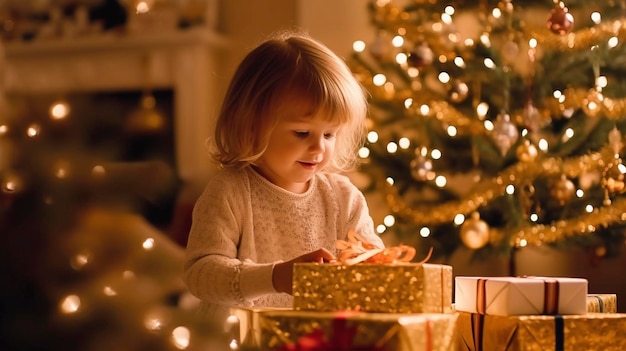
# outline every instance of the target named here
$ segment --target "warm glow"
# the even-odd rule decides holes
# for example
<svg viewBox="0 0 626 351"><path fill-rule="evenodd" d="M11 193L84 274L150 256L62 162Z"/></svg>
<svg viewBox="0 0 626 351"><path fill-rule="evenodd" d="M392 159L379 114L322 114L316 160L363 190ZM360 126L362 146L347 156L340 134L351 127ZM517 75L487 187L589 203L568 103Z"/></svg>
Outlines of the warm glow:
<svg viewBox="0 0 626 351"><path fill-rule="evenodd" d="M60 179L64 179L68 177L69 175L69 165L67 161L58 161L56 165L55 174L56 177Z"/></svg>
<svg viewBox="0 0 626 351"><path fill-rule="evenodd" d="M571 128L567 128L563 134L562 139L563 142L565 142L572 138L574 135L574 130Z"/></svg>
<svg viewBox="0 0 626 351"><path fill-rule="evenodd" d="M510 184L506 186L505 192L509 195L513 195L515 192L515 187L512 185Z"/></svg>
<svg viewBox="0 0 626 351"><path fill-rule="evenodd" d="M183 326L175 327L172 332L171 339L173 345L178 349L182 350L187 349L190 343L191 334L189 329Z"/></svg>
<svg viewBox="0 0 626 351"><path fill-rule="evenodd" d="M490 39L488 34L484 34L480 36L480 40L482 44L486 47L491 47L491 44Z"/></svg>
<svg viewBox="0 0 626 351"><path fill-rule="evenodd" d="M97 165L93 167L91 173L94 177L98 177L100 178L105 176L106 174L106 170L104 166L100 165Z"/></svg>
<svg viewBox="0 0 626 351"><path fill-rule="evenodd" d="M387 145L387 152L391 153L392 154L397 152L398 148L398 147L397 143L393 142L389 142Z"/></svg>
<svg viewBox="0 0 626 351"><path fill-rule="evenodd" d="M136 13L139 14L143 14L148 13L153 5L154 1L152 0L149 0L145 1L138 1L135 6Z"/></svg>
<svg viewBox="0 0 626 351"><path fill-rule="evenodd" d="M103 293L107 296L116 296L117 294L117 293L113 288L109 286L105 286L103 290Z"/></svg>
<svg viewBox="0 0 626 351"><path fill-rule="evenodd" d="M370 150L366 147L361 147L358 151L358 155L360 158L365 159L369 157L370 155Z"/></svg>
<svg viewBox="0 0 626 351"><path fill-rule="evenodd" d="M403 46L404 44L404 39L403 37L398 35L399 36L395 36L392 40L392 44L394 47L398 47L398 48Z"/></svg>
<svg viewBox="0 0 626 351"><path fill-rule="evenodd" d="M57 120L64 119L69 115L70 111L70 107L68 103L64 101L59 101L52 104L49 110L50 117L53 119Z"/></svg>
<svg viewBox="0 0 626 351"><path fill-rule="evenodd" d="M591 19L595 24L599 24L601 21L601 14L599 12L595 11L591 14Z"/></svg>
<svg viewBox="0 0 626 351"><path fill-rule="evenodd" d="M444 84L449 83L450 81L450 75L446 72L440 72L440 74L438 76L439 81Z"/></svg>
<svg viewBox="0 0 626 351"><path fill-rule="evenodd" d="M144 326L149 330L160 330L162 326L162 322L159 318L151 316L152 317L147 317L144 322Z"/></svg>
<svg viewBox="0 0 626 351"><path fill-rule="evenodd" d="M353 50L356 52L362 52L365 50L366 46L365 42L360 40L358 40L353 43Z"/></svg>
<svg viewBox="0 0 626 351"><path fill-rule="evenodd" d="M435 178L435 184L439 187L445 187L447 183L447 180L445 176L440 175Z"/></svg>
<svg viewBox="0 0 626 351"><path fill-rule="evenodd" d="M441 158L442 156L442 152L438 149L432 149L430 154L432 159L437 160Z"/></svg>
<svg viewBox="0 0 626 351"><path fill-rule="evenodd" d="M489 131L493 131L494 130L494 126L493 122L489 120L485 120L483 124L484 124L484 126L485 130Z"/></svg>
<svg viewBox="0 0 626 351"><path fill-rule="evenodd" d="M41 130L41 129L40 125L36 124L31 124L26 130L26 132L27 136L31 137L35 137L39 135Z"/></svg>
<svg viewBox="0 0 626 351"><path fill-rule="evenodd" d="M459 213L460 214L455 215L454 219L454 223L457 225L459 225L463 224L465 220L465 216L464 215Z"/></svg>
<svg viewBox="0 0 626 351"><path fill-rule="evenodd" d="M460 68L465 68L466 66L465 62L463 58L459 56L457 56L456 58L455 56L454 63L455 65Z"/></svg>
<svg viewBox="0 0 626 351"><path fill-rule="evenodd" d="M367 134L367 138L368 142L372 143L376 143L379 139L379 136L377 132L375 131L371 131Z"/></svg>
<svg viewBox="0 0 626 351"><path fill-rule="evenodd" d="M491 69L495 69L496 65L494 61L490 58L486 58L483 60L484 66Z"/></svg>
<svg viewBox="0 0 626 351"><path fill-rule="evenodd" d="M456 136L458 132L456 127L452 126L448 126L446 130L448 135L451 137L452 137Z"/></svg>
<svg viewBox="0 0 626 351"><path fill-rule="evenodd" d="M396 62L401 65L402 65L407 63L408 57L405 53L398 53L396 56Z"/></svg>
<svg viewBox="0 0 626 351"><path fill-rule="evenodd" d="M405 150L409 148L411 144L411 143L409 139L405 137L404 137L400 139L398 143L401 149L405 149Z"/></svg>
<svg viewBox="0 0 626 351"><path fill-rule="evenodd" d="M148 238L143 242L142 246L145 250L149 250L153 249L155 242L156 241L152 238Z"/></svg>
<svg viewBox="0 0 626 351"><path fill-rule="evenodd" d="M70 263L70 265L73 269L77 270L81 269L89 263L91 258L91 255L87 253L81 253L74 256Z"/></svg>
<svg viewBox="0 0 626 351"><path fill-rule="evenodd" d="M408 109L413 104L413 100L412 98L409 98L405 99L404 103L404 107Z"/></svg>
<svg viewBox="0 0 626 351"><path fill-rule="evenodd" d="M394 225L395 223L395 217L392 215L388 215L383 219L383 223L388 227L390 227Z"/></svg>
<svg viewBox="0 0 626 351"><path fill-rule="evenodd" d="M484 119L487 114L489 110L489 106L486 102L482 102L477 105L476 110L477 115L480 119Z"/></svg>
<svg viewBox="0 0 626 351"><path fill-rule="evenodd" d="M75 295L68 295L62 300L60 304L60 308L61 312L68 314L77 312L80 309L81 303L79 296Z"/></svg>
<svg viewBox="0 0 626 351"><path fill-rule="evenodd" d="M386 80L386 76L382 74L377 74L373 77L373 81L374 85L379 86L381 86L385 84Z"/></svg>

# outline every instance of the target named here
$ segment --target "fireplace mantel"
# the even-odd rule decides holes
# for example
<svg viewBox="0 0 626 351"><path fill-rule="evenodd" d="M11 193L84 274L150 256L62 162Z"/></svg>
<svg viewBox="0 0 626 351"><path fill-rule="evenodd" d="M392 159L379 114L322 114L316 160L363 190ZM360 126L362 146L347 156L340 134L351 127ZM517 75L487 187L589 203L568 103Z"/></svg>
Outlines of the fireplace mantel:
<svg viewBox="0 0 626 351"><path fill-rule="evenodd" d="M156 89L172 89L174 93L174 127L178 176L184 181L201 181L213 172L206 156L205 140L209 136L212 120L218 108L218 81L214 77L219 65L219 58L227 44L226 39L213 31L200 27L191 29L162 33L158 35L106 35L42 41L7 43L5 47L4 87L7 95L18 94L120 91L142 90L148 87Z"/></svg>

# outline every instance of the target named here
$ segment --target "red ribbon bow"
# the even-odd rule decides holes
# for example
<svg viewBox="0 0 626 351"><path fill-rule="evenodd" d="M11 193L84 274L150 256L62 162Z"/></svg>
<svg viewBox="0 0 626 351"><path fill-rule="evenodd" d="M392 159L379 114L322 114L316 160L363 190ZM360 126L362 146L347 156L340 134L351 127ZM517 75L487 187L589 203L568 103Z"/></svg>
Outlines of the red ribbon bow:
<svg viewBox="0 0 626 351"><path fill-rule="evenodd" d="M406 245L402 245L385 248L378 248L368 242L351 229L348 233L348 240L336 240L336 247L339 251L338 257L338 261L346 265L350 265L362 262L375 263L386 263L409 262L415 257L416 251L413 247ZM432 247L427 257L419 263L424 263L429 259L432 253Z"/></svg>
<svg viewBox="0 0 626 351"><path fill-rule="evenodd" d="M280 347L277 351L385 351L385 349L379 346L354 346L354 340L357 330L357 325L349 325L348 321L345 317L333 318L331 329L331 334L330 338L326 338L323 329L317 328L311 332L298 338L294 343L286 343Z"/></svg>

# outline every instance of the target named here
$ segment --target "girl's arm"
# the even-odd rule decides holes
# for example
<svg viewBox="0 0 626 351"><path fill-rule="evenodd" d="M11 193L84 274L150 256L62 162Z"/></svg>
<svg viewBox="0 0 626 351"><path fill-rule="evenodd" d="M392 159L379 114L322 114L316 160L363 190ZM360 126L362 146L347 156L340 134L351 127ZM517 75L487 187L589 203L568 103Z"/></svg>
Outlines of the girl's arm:
<svg viewBox="0 0 626 351"><path fill-rule="evenodd" d="M217 175L207 186L196 202L193 212L192 223L187 245L184 272L184 279L190 292L203 301L224 305L249 305L251 300L269 293L276 293L272 281L273 263L259 264L238 259L238 249L240 245L243 218L247 216L245 197L246 190L244 185L235 181L228 175L224 177Z"/></svg>

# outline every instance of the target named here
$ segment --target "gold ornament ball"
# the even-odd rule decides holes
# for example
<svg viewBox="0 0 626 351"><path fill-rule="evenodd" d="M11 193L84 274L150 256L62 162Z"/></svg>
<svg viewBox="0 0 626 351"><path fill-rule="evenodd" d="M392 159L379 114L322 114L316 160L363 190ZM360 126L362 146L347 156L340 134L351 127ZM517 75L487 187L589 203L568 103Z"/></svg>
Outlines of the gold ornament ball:
<svg viewBox="0 0 626 351"><path fill-rule="evenodd" d="M517 142L519 135L519 131L513 122L512 124L510 115L507 113L500 113L496 118L494 122L494 127L491 133L491 135L496 145L500 151L502 155L505 155L513 145Z"/></svg>
<svg viewBox="0 0 626 351"><path fill-rule="evenodd" d="M533 162L536 158L538 154L538 150L530 141L525 139L522 144L518 146L516 150L516 154L519 160L523 162Z"/></svg>
<svg viewBox="0 0 626 351"><path fill-rule="evenodd" d="M160 111L156 109L156 100L152 94L144 94L141 99L140 103L140 107L131 112L126 122L125 128L128 132L139 134L153 134L165 131L167 124L167 119Z"/></svg>
<svg viewBox="0 0 626 351"><path fill-rule="evenodd" d="M550 192L551 196L555 199L562 205L573 197L575 192L575 187L571 180L570 180L563 174L558 180L553 183Z"/></svg>
<svg viewBox="0 0 626 351"><path fill-rule="evenodd" d="M595 117L601 112L603 105L604 98L603 94L599 91L595 89L591 89L588 93L587 97L583 99L581 108L586 115L590 117Z"/></svg>
<svg viewBox="0 0 626 351"><path fill-rule="evenodd" d="M448 93L449 100L455 103L459 103L464 101L468 97L469 93L469 89L468 85L464 82L459 80L454 80L451 84Z"/></svg>
<svg viewBox="0 0 626 351"><path fill-rule="evenodd" d="M464 245L471 249L478 249L482 248L488 244L490 240L490 236L489 233L490 229L487 223L480 219L478 212L474 212L470 218L464 222L460 229L460 238Z"/></svg>
<svg viewBox="0 0 626 351"><path fill-rule="evenodd" d="M422 68L431 64L434 59L434 55L432 50L426 42L422 42L416 46L414 50L410 51L407 56L407 62L410 67L417 68Z"/></svg>
<svg viewBox="0 0 626 351"><path fill-rule="evenodd" d="M567 7L557 5L551 12L549 18L547 22L547 26L552 32L556 34L563 35L569 33L573 29L574 23L574 17L569 11Z"/></svg>
<svg viewBox="0 0 626 351"><path fill-rule="evenodd" d="M418 156L410 162L410 168L412 177L416 180L420 181L424 181L428 179L428 175L432 172L433 166L432 161L422 156Z"/></svg>
<svg viewBox="0 0 626 351"><path fill-rule="evenodd" d="M620 193L624 192L625 188L625 174L620 170L624 167L620 158L616 158L610 163L606 167L603 171L602 176L602 186L607 190L612 193Z"/></svg>
<svg viewBox="0 0 626 351"><path fill-rule="evenodd" d="M383 61L388 61L392 59L393 53L393 47L391 42L391 38L389 38L387 32L381 31L376 37L374 41L368 46L369 52L376 60Z"/></svg>

